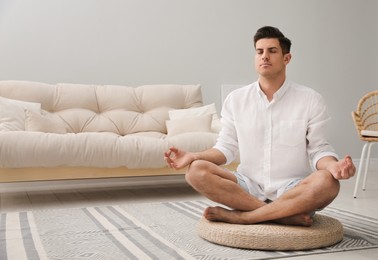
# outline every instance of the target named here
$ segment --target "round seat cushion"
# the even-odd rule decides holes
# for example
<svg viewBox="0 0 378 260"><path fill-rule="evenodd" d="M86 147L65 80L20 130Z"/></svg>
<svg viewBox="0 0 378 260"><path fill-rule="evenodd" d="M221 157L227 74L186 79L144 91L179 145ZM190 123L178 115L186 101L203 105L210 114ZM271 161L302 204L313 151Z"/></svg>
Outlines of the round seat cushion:
<svg viewBox="0 0 378 260"><path fill-rule="evenodd" d="M310 227L281 225L273 223L255 224L248 225L232 224L221 222L211 222L202 217L199 223L198 230L199 236L209 241L214 243L232 247L252 249L263 250L297 250L314 249L329 246L337 243L343 239L343 226L338 220L327 216L316 214L313 218L315 223Z"/></svg>

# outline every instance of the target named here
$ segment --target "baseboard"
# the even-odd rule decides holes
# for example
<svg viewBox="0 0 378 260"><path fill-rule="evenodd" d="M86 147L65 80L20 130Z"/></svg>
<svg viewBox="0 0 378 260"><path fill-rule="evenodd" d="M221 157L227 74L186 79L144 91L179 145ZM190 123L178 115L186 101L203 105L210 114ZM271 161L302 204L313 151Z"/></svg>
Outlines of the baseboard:
<svg viewBox="0 0 378 260"><path fill-rule="evenodd" d="M180 185L186 185L185 176L183 175L170 175L165 176L154 176L134 177L116 178L94 179L63 180L40 181L24 182L0 183L0 190L3 192L14 192L22 190L32 191L36 190L40 191L47 190L82 189L91 188L95 188L102 187L100 188L115 187L131 188L152 187L164 187Z"/></svg>
<svg viewBox="0 0 378 260"><path fill-rule="evenodd" d="M369 163L369 171L371 171L378 170L378 158L370 158ZM360 163L360 158L356 159L352 159L355 165L357 169Z"/></svg>

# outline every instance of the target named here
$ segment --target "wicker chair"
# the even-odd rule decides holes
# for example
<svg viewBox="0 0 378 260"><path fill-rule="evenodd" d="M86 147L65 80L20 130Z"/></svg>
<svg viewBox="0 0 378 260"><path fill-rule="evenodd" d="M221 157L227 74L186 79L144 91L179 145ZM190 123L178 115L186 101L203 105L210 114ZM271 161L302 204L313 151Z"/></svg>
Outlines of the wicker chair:
<svg viewBox="0 0 378 260"><path fill-rule="evenodd" d="M365 170L364 168L363 190L367 189L366 188L366 183L370 157L371 148L374 144L378 142L378 91L372 91L361 98L358 104L356 112L352 112L352 116L358 133L361 140L365 143L362 150L361 157L356 178L356 181L353 195L355 199L357 196L357 192L364 162L366 159Z"/></svg>

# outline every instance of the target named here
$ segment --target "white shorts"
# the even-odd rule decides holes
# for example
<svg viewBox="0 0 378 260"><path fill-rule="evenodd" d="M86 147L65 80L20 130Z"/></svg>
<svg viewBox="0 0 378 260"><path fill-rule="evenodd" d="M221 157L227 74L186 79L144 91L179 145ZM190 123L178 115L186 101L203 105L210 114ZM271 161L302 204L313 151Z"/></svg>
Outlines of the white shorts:
<svg viewBox="0 0 378 260"><path fill-rule="evenodd" d="M241 188L253 196L263 201L270 201L269 199L265 198L263 189L262 188L259 184L255 183L251 183L252 185L251 189L249 189L247 184L241 174L235 171L231 173L233 173L237 179L237 183L241 186ZM298 185L302 180L302 179L298 178L294 179L285 186L282 187L277 190L277 198L279 197L286 192L291 189Z"/></svg>
<svg viewBox="0 0 378 260"><path fill-rule="evenodd" d="M244 190L253 196L267 203L273 202L272 201L272 200L266 198L262 195L263 193L261 186L255 183L252 183L253 186L251 192L248 188L247 184L241 174L240 174L235 171L236 172L232 172L236 177L237 178L237 182L241 187ZM285 186L281 187L277 192L277 198L279 197L286 192L291 189L298 185L302 180L303 179L296 178L298 179L294 179ZM309 214L311 217L314 216L315 212L315 211L314 211ZM316 209L316 211L321 211L323 209Z"/></svg>

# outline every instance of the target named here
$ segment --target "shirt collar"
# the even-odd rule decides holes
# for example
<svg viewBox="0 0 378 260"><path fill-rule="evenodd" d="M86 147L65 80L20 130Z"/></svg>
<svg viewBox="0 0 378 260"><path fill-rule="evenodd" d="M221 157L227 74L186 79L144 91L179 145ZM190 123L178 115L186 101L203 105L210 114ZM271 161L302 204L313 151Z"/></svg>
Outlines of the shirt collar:
<svg viewBox="0 0 378 260"><path fill-rule="evenodd" d="M289 85L287 80L285 80L285 81L278 91L273 95L273 100L277 101L282 98L287 91L289 87Z"/></svg>
<svg viewBox="0 0 378 260"><path fill-rule="evenodd" d="M285 80L283 84L276 93L274 93L273 97L272 102L276 102L282 98L288 89L290 84L289 84L287 80ZM258 81L257 83L258 87L257 90L260 97L266 99L266 95L265 94L261 89L261 88Z"/></svg>

